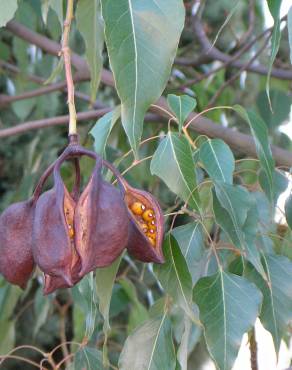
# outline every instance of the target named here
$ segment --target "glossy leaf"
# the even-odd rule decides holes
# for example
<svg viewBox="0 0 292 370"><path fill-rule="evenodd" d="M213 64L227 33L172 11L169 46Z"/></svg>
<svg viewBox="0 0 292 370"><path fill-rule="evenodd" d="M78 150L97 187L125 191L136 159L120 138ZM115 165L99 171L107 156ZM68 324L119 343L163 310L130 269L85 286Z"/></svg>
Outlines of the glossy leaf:
<svg viewBox="0 0 292 370"><path fill-rule="evenodd" d="M233 183L233 175L235 164L234 156L228 145L225 144L223 140L217 139L207 139L200 148L200 161L203 163L204 167L211 179L220 181L225 182L231 184Z"/></svg>
<svg viewBox="0 0 292 370"><path fill-rule="evenodd" d="M260 291L254 285L244 278L233 274L227 273L220 269L217 274L200 279L194 289L194 300L198 304L200 312L200 318L204 326L206 340L209 351L217 366L221 370L230 370L237 356L243 334L249 330L253 325L258 315L262 298Z"/></svg>
<svg viewBox="0 0 292 370"><path fill-rule="evenodd" d="M180 96L172 94L167 95L167 102L172 111L175 115L178 121L179 127L179 131L181 131L183 125L186 120L191 112L195 109L197 103L195 99L187 95L180 95Z"/></svg>
<svg viewBox="0 0 292 370"><path fill-rule="evenodd" d="M204 243L204 235L201 224L198 222L194 222L192 223L186 224L175 228L172 230L172 234L176 240L185 259L190 273L192 277L192 280L193 286L201 276L203 272L205 259L206 255L206 251Z"/></svg>
<svg viewBox="0 0 292 370"><path fill-rule="evenodd" d="M100 80L103 61L102 53L104 41L104 26L100 9L100 0L79 0L77 4L76 14L77 26L85 41L86 47L86 58L90 69L91 79L91 101L95 101L96 94Z"/></svg>
<svg viewBox="0 0 292 370"><path fill-rule="evenodd" d="M0 17L0 27L2 27L6 25L6 23L12 19L18 7L17 0L8 0L10 1L4 0L0 0L0 10L1 8Z"/></svg>
<svg viewBox="0 0 292 370"><path fill-rule="evenodd" d="M176 241L172 236L168 235L165 241L163 248L165 256L165 263L160 266L155 265L154 270L157 277L165 291L172 297L175 303L179 305L194 322L198 322L197 317L196 319L192 305L192 279L185 260Z"/></svg>
<svg viewBox="0 0 292 370"><path fill-rule="evenodd" d="M98 154L103 155L105 150L106 144L111 131L119 118L121 113L120 106L118 106L112 111L106 114L99 119L93 127L90 132L94 139L94 149Z"/></svg>
<svg viewBox="0 0 292 370"><path fill-rule="evenodd" d="M171 324L165 312L162 316L148 321L137 329L127 338L119 360L119 370L159 370L164 369L171 370L175 370L175 355L173 341L172 342Z"/></svg>
<svg viewBox="0 0 292 370"><path fill-rule="evenodd" d="M267 128L265 124L262 119L253 112L244 110L241 106L235 106L234 109L246 120L250 127L255 142L257 154L259 158L262 169L263 167L268 184L268 190L267 195L271 202L273 201L274 187L274 182L273 178L274 174L274 161L270 147L268 135Z"/></svg>
<svg viewBox="0 0 292 370"><path fill-rule="evenodd" d="M265 255L263 259L264 266L267 272L269 282L264 281L260 275L253 269L249 268L246 274L247 278L255 283L262 292L263 294L263 302L260 317L260 319L265 328L272 334L277 353L279 350L281 339L286 332L288 324L291 323L292 317L292 287L291 283L292 279L292 262L287 258L283 256L271 255Z"/></svg>
<svg viewBox="0 0 292 370"><path fill-rule="evenodd" d="M170 190L179 196L193 208L199 211L199 196L196 190L197 184L194 163L190 146L185 137L169 132L167 136L161 141L152 159L150 167L151 173L157 175L166 183Z"/></svg>
<svg viewBox="0 0 292 370"><path fill-rule="evenodd" d="M182 0L149 0L145 1L127 0L102 0L102 12L105 23L106 42L112 70L114 75L116 87L122 104L122 122L132 148L136 153L143 129L143 122L145 114L150 105L158 99L163 91L169 77L170 71L176 52L180 36L184 23L185 10Z"/></svg>

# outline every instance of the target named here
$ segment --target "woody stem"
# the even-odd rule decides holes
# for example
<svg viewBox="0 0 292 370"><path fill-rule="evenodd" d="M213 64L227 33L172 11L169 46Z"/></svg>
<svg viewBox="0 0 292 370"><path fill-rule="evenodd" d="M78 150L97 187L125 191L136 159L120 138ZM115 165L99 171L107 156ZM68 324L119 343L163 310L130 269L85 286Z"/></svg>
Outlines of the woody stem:
<svg viewBox="0 0 292 370"><path fill-rule="evenodd" d="M66 17L64 23L63 30L62 45L61 54L63 55L65 72L67 85L68 97L69 120L69 136L73 135L77 135L77 130L76 113L74 97L74 84L72 76L71 61L71 52L69 46L69 37L71 24L74 14L73 5L74 7L74 0L67 0L67 6Z"/></svg>

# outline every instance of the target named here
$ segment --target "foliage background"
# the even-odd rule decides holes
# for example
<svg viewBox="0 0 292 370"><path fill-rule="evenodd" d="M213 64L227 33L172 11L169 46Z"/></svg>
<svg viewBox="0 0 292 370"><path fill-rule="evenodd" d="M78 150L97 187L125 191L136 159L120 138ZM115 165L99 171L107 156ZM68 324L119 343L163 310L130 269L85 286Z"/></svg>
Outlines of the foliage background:
<svg viewBox="0 0 292 370"><path fill-rule="evenodd" d="M289 44L289 23L282 24L281 42L269 32L262 33L266 30L262 1L221 1L203 1L197 15L192 14L199 4L195 1L185 1L186 17L174 64L163 95L167 97L172 116L176 113L177 96L188 95L181 103L186 112L182 125L190 111L201 112L207 108L227 106L234 109L219 108L205 112L204 117L220 126L233 129L222 136L222 131L204 132L205 118L198 118L192 129L179 134L175 119L157 109L146 115L142 140L147 140L139 149L139 162L135 162L126 134L119 118L109 134L105 156L117 165L132 185L150 191L159 199L164 211L166 226L173 231L165 237L166 264L162 266L145 265L133 260L126 254L110 268L89 275L76 287L46 297L42 296L42 277L39 271L23 293L0 279L0 352L3 356L14 347L31 345L12 353L24 359L13 358L0 365L5 369L32 369L33 365L22 360L40 362L44 354L56 350L53 354L54 364L67 359L66 368L103 369L108 355L112 368L130 369L137 354L145 356L150 369L201 369L211 354L221 369L230 369L236 357L242 334L247 331L252 345L254 338L253 325L257 315L272 334L277 351L282 337L288 344L291 334L292 292L291 214L292 200L288 199L285 214L277 209L277 199L288 187L287 177L291 166L291 140L280 128L288 122L291 106L291 70ZM60 124L56 118L67 114L64 78L56 55L50 55L47 48L28 40L27 34L15 31L15 24L0 29L0 176L1 210L12 203L29 197L39 176L67 144L66 116ZM103 29L98 1L79 0L69 44L75 53L87 59L92 77L91 81L76 68L76 111L85 113L79 124L81 143L102 152L112 121L110 115L97 123L95 118L119 105L120 100L104 71L98 91L101 50L104 69L109 70L109 53L119 71L126 62L111 54L110 40L102 50L102 32L90 32ZM64 11L59 0L14 0L2 14L12 13L9 19L0 19L3 24L11 18L40 35L59 43L62 31L61 22ZM143 56L147 62L168 73L160 61L159 47L164 52L168 46L149 39L150 48ZM268 68L272 61L271 46L279 49L273 65L269 89L273 113L270 109L266 91ZM257 154L245 144L238 132L252 134L257 143ZM277 26L279 15L276 10L282 1L268 1ZM28 122L20 136L4 130ZM69 186L72 181L71 166L63 167L63 176ZM82 166L85 183L91 169L91 163L84 159ZM40 94L39 89L48 78L53 91ZM157 85L162 84L154 79L154 84L146 91L154 101ZM285 149L272 159L269 144ZM33 130L38 120L49 127ZM151 74L140 76L143 83L154 78ZM210 41L210 46L199 36L202 31ZM171 1L174 13L181 2ZM80 344L86 337L88 345L79 350ZM131 54L131 45L126 45L125 54ZM163 33L165 25L157 23ZM251 346L252 355L256 355L255 347ZM275 212L281 215L275 223ZM180 31L172 30L174 37ZM200 197L200 207L195 206Z"/></svg>

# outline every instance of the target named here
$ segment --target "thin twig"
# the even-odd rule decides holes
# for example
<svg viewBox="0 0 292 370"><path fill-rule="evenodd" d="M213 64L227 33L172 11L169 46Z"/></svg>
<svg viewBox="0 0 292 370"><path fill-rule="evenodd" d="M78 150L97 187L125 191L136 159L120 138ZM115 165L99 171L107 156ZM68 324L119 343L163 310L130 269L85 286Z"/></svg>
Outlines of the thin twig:
<svg viewBox="0 0 292 370"><path fill-rule="evenodd" d="M249 338L250 350L251 368L253 370L258 370L257 350L257 344L255 334L255 329L253 328L251 332L251 334Z"/></svg>
<svg viewBox="0 0 292 370"><path fill-rule="evenodd" d="M64 60L64 65L67 84L68 102L67 100L69 111L69 135L77 135L77 118L75 106L74 95L74 86L72 74L71 63L71 52L69 46L69 37L71 24L74 14L73 5L74 7L74 0L67 0L67 7L66 18L64 22L62 44L62 50L61 50Z"/></svg>
<svg viewBox="0 0 292 370"><path fill-rule="evenodd" d="M34 366L40 369L40 365L34 361L31 360L24 357L19 356L15 355L11 355L7 356L0 356L0 360L4 360L1 363L5 361L5 360L12 359L19 360L25 362ZM48 370L47 368L43 368L43 370Z"/></svg>
<svg viewBox="0 0 292 370"><path fill-rule="evenodd" d="M196 123L192 128L199 133L212 137L217 137L223 140L234 149L249 156L256 157L256 153L254 141L252 137L237 131L231 128L222 127L211 120L202 116ZM39 47L50 54L57 55L60 50L59 44L42 35L40 35L30 30L24 26L14 21L10 21L6 26L7 29L22 39ZM291 167L292 163L292 155L289 151L276 147L272 147L273 155L278 165L283 165ZM81 76L89 76L89 71L88 66L85 60L76 54L72 54L72 64L77 68L78 72ZM112 75L108 70L103 70L101 77L102 82L109 86L113 86L114 83ZM162 97L157 101L156 105L167 110L166 105L167 107L166 99ZM164 113L153 106L152 105L151 110L156 113L158 112L160 116L169 118L170 114ZM290 71L281 70L281 73L284 73L286 79L292 79L292 72ZM195 115L194 113L190 115L189 119L193 118Z"/></svg>
<svg viewBox="0 0 292 370"><path fill-rule="evenodd" d="M258 57L265 49L267 44L269 40L269 38L268 37L262 46L251 59L240 68L232 77L223 84L220 87L213 96L211 100L209 102L207 106L207 108L209 108L213 106L216 101L225 89L226 88L239 78L242 72L248 69L248 68Z"/></svg>

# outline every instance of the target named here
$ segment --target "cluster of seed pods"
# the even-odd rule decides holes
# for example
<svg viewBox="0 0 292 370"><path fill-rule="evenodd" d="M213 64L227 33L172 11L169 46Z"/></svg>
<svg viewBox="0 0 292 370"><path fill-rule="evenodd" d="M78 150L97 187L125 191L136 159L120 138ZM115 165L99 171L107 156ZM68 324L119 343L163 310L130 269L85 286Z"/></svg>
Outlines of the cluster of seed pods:
<svg viewBox="0 0 292 370"><path fill-rule="evenodd" d="M112 164L104 160L95 153L84 148L73 142L45 172L41 177L32 197L26 201L14 204L7 208L0 217L0 273L10 282L24 289L36 266L44 273L44 293L48 294L59 288L72 287L86 274L98 267L104 267L110 265L122 252L126 248L133 257L144 262L163 263L162 243L163 237L163 214L157 201L150 193L131 187ZM80 193L80 179L79 158L84 155L89 156L95 160L95 165L90 178L84 190ZM72 192L68 191L61 177L60 168L63 162L73 158L75 165L76 181ZM118 188L103 180L101 173L103 166L109 168L117 178ZM50 175L53 175L54 185L51 190L43 192L44 185Z"/></svg>

